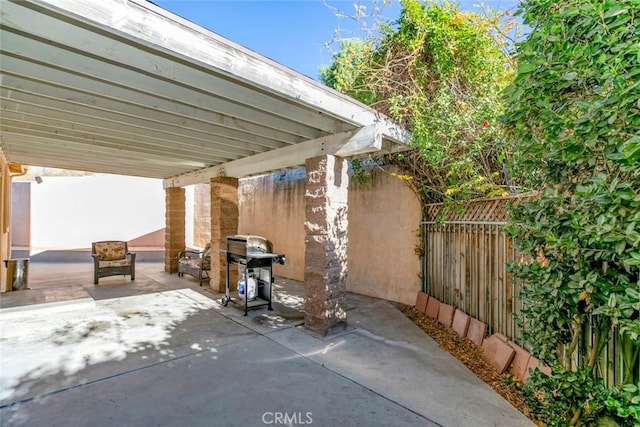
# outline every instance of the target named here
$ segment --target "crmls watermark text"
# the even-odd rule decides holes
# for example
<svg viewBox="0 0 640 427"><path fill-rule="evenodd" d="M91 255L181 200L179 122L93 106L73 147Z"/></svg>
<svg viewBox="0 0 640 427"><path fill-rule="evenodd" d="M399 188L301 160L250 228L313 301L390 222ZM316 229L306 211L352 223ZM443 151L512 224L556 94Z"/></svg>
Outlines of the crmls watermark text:
<svg viewBox="0 0 640 427"><path fill-rule="evenodd" d="M312 413L310 412L303 413L299 412L290 413L286 412L265 412L262 416L263 423L269 425L273 424L278 425L304 425L313 423Z"/></svg>

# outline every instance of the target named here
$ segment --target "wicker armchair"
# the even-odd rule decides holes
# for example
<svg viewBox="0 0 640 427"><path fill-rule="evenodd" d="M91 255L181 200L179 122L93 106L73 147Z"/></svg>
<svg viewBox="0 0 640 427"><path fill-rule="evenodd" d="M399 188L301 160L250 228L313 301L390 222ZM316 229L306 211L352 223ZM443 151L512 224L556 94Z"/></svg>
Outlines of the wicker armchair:
<svg viewBox="0 0 640 427"><path fill-rule="evenodd" d="M100 241L98 242L92 242L92 255L94 262L94 284L97 285L100 277L119 275L130 275L132 281L135 280L135 252L129 252L127 242L121 241Z"/></svg>
<svg viewBox="0 0 640 427"><path fill-rule="evenodd" d="M207 243L203 251L188 249L179 252L177 257L178 263L178 276L183 277L185 273L197 278L201 287L204 280L208 280L211 266L211 254L210 243Z"/></svg>

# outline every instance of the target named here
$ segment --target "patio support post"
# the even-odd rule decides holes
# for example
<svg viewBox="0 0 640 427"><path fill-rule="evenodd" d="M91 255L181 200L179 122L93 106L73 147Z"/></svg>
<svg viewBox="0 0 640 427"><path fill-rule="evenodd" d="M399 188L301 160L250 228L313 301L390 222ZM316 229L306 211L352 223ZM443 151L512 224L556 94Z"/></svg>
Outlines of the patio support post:
<svg viewBox="0 0 640 427"><path fill-rule="evenodd" d="M180 187L170 187L165 189L165 250L164 271L170 273L177 273L177 253L185 248L185 189Z"/></svg>
<svg viewBox="0 0 640 427"><path fill-rule="evenodd" d="M305 274L304 297L304 325L306 329L321 336L325 336L332 331L346 327L347 315L346 283L347 275L347 230L348 226L347 211L348 188L347 161L331 155L326 155L305 160L306 178L305 198L306 208L305 231Z"/></svg>
<svg viewBox="0 0 640 427"><path fill-rule="evenodd" d="M213 290L220 292L225 292L226 282L226 254L219 251L226 249L226 239L228 235L235 235L238 231L239 214L238 201L238 178L228 177L215 177L210 179L211 199L211 274L210 285ZM237 287L237 267L235 264L230 267L230 290L235 290Z"/></svg>

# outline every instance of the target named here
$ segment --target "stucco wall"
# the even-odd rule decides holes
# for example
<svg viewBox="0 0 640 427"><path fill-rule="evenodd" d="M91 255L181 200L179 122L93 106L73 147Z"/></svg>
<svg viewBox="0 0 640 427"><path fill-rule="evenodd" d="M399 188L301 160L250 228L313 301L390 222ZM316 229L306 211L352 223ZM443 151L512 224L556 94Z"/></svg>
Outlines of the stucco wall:
<svg viewBox="0 0 640 427"><path fill-rule="evenodd" d="M211 191L209 183L195 184L194 186L193 229L193 245L199 248L204 248L207 242L211 241Z"/></svg>
<svg viewBox="0 0 640 427"><path fill-rule="evenodd" d="M406 184L391 174L392 170L383 171L378 170L364 183L352 182L349 190L348 269L347 289L352 292L413 305L415 301L416 293L420 288L420 261L415 249L419 242L418 232L421 219L420 203Z"/></svg>
<svg viewBox="0 0 640 427"><path fill-rule="evenodd" d="M352 181L349 191L348 272L347 289L352 292L409 304L413 304L420 285L420 267L419 258L415 253L415 248L418 243L417 231L421 220L420 205L411 190L402 181L391 175L390 171L378 171L366 182L360 185ZM239 189L240 211L239 233L263 235L273 241L275 250L285 254L287 261L284 267L278 266L274 268L276 275L297 280L304 280L304 226L305 214L304 197L305 179L278 180L282 175L268 175L260 177L241 180Z"/></svg>
<svg viewBox="0 0 640 427"><path fill-rule="evenodd" d="M305 216L304 205L304 179L278 179L285 174L277 174L241 180L238 191L240 214L238 230L240 234L247 234L264 236L272 241L274 252L286 254L286 262L284 266L274 265L274 275L304 281L304 220Z"/></svg>
<svg viewBox="0 0 640 427"><path fill-rule="evenodd" d="M88 248L92 241L110 239L132 240L156 243L164 227L164 192L160 181L129 177L96 175L79 177L46 177L41 184L31 184L31 220L14 204L19 219L15 219L13 225L18 230L23 222L30 221L31 247ZM420 222L420 205L407 186L388 172L377 171L365 184L351 183L349 191L348 274L347 287L349 291L413 305L420 284L419 275L419 259L414 250L418 242L416 231ZM305 181L300 172L287 173L240 180L239 193L240 213L238 233L263 235L273 242L275 251L286 255L286 266L274 265L274 275L302 281L304 277L305 236L304 228L305 214L304 196ZM208 184L199 184L194 190L194 243L201 248L210 238L210 193Z"/></svg>
<svg viewBox="0 0 640 427"><path fill-rule="evenodd" d="M31 182L14 182L11 186L11 240L12 246L26 247L30 246L31 238L31 229L30 225L31 211Z"/></svg>
<svg viewBox="0 0 640 427"><path fill-rule="evenodd" d="M73 176L45 177L41 184L31 184L31 248L89 248L92 241L116 239L128 241L146 236L145 241L156 241L152 238L165 226L164 192L161 180L111 175L96 174L88 176Z"/></svg>

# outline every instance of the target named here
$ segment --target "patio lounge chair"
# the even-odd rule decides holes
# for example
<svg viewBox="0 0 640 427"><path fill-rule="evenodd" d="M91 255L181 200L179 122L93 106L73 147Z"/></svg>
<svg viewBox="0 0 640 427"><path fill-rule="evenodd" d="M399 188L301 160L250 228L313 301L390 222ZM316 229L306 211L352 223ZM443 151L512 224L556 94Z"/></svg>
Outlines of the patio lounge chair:
<svg viewBox="0 0 640 427"><path fill-rule="evenodd" d="M178 276L183 277L185 273L197 278L201 287L204 280L209 279L209 273L211 266L211 254L210 243L207 243L203 251L188 249L179 252L177 257L178 261Z"/></svg>
<svg viewBox="0 0 640 427"><path fill-rule="evenodd" d="M97 285L100 277L119 275L130 275L132 281L135 280L135 252L129 252L127 242L123 241L100 241L98 242L92 242L92 255L94 262L94 284Z"/></svg>

